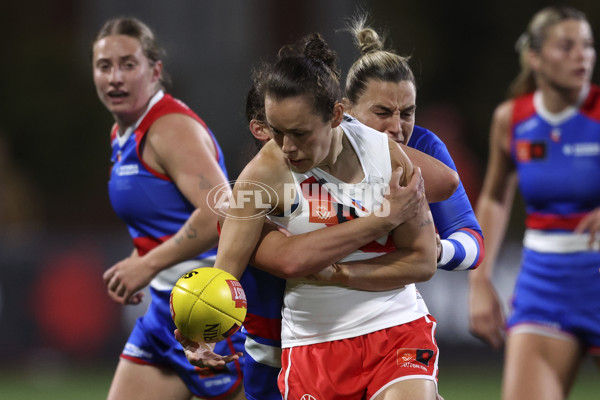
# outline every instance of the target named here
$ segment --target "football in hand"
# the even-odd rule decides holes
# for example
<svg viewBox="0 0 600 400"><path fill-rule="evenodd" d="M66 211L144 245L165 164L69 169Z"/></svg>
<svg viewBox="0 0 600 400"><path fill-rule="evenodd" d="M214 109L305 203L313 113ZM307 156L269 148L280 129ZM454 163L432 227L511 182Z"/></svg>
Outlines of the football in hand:
<svg viewBox="0 0 600 400"><path fill-rule="evenodd" d="M239 330L245 318L247 310L247 300L243 289L239 281L233 276L227 272L218 268L205 267L192 270L181 277L176 283L171 293L170 300L171 315L176 326L184 336L196 342L213 343L226 339Z"/></svg>

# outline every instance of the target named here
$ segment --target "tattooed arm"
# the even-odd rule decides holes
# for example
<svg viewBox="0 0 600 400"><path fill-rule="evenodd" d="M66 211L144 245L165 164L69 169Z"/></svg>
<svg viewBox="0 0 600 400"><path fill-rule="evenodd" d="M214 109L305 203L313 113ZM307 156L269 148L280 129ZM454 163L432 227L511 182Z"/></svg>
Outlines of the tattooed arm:
<svg viewBox="0 0 600 400"><path fill-rule="evenodd" d="M143 149L142 158L149 167L158 172L169 177L183 195L195 208L179 231L170 238L159 238L161 242L148 252L137 257L128 257L108 269L103 276L111 298L120 304L137 304L141 300L135 294L149 283L160 272L180 262L191 259L215 247L218 241L217 222L217 214L211 210L208 200L210 190L218 186L229 189L226 178L219 166L213 142L208 132L200 123L182 114L168 114L155 121L149 129Z"/></svg>
<svg viewBox="0 0 600 400"><path fill-rule="evenodd" d="M377 291L389 290L401 287L411 283L427 281L433 276L437 268L437 249L433 219L428 204L424 203L416 217L409 220L395 228L392 234L396 251L372 259L334 264L315 275L315 279L320 280L340 282L348 286L359 289ZM390 141L390 151L393 167L402 166L407 173L397 182L390 182L391 185L402 185L413 175L413 167L410 161L396 143Z"/></svg>

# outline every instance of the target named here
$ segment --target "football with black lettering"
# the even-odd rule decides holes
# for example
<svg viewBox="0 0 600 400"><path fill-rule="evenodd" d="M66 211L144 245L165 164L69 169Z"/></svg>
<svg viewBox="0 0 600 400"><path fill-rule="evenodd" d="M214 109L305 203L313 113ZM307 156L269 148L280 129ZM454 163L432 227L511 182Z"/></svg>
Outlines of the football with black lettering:
<svg viewBox="0 0 600 400"><path fill-rule="evenodd" d="M245 293L240 283L234 276L218 268L205 267L192 270L181 277L176 283L171 293L170 300L171 315L175 324L184 336L196 342L214 343L223 340L232 335L240 328L245 318L247 310L247 302Z"/></svg>

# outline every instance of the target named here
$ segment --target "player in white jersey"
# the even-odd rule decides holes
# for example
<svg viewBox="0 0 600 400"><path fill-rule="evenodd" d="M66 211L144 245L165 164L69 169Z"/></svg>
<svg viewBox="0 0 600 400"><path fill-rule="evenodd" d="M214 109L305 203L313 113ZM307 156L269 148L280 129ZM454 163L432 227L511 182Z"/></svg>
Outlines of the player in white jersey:
<svg viewBox="0 0 600 400"><path fill-rule="evenodd" d="M339 78L333 53L319 35L309 35L298 53L283 57L266 73L261 90L265 97L266 118L272 138L242 172L234 188L233 199L241 200L231 206L223 227L215 266L240 277L260 237L266 213L290 218L289 230L299 232L338 223L375 212L386 212L382 191L387 183L393 190L412 176L413 166L399 146L380 133L358 134L354 130L370 129L350 118L344 119ZM284 346L296 346L286 349L280 387L285 398L300 398L304 393L319 398L387 398L436 399L437 349L433 337L435 323L420 304L412 282L390 281L397 268L411 268L420 273L420 280L428 280L436 270L435 232L428 209L425 205L418 216L394 229L393 240L385 236L358 253L357 270L364 276L364 282L375 281L408 286L390 291L373 292L308 281L297 281L288 286L284 313L294 321L286 321ZM396 246L402 250L393 253L398 259L382 268L360 269L360 259L389 252ZM302 192L291 173L310 175L307 190L318 189L316 193ZM315 327L303 317L303 312L318 312L320 317ZM323 355L310 359L307 351L316 347ZM320 310L314 309L314 296L322 296ZM307 289L311 290L311 300L302 298ZM337 301L338 294L346 299L344 305ZM352 307L364 307L361 316ZM328 180L333 186L319 182L320 177ZM404 174L392 173L399 167L403 168ZM294 208L294 199L304 203ZM250 193L253 201L242 201ZM331 202L325 201L328 194L332 195ZM321 191L321 185L332 191ZM357 346L365 350L357 353Z"/></svg>
<svg viewBox="0 0 600 400"><path fill-rule="evenodd" d="M258 247L251 260L251 264L274 275L267 274L249 265L241 279L248 298L249 314L244 323L247 336L244 378L244 386L248 399L281 399L276 379L281 366L281 321L280 310L283 303L283 291L286 283L284 279L299 277L320 269L343 258L351 252L386 234L399 224L415 216L423 200L423 179L416 172L408 186L392 193L386 198L390 204L390 215L385 218L376 217L355 219L350 222L302 234L289 236L275 230L269 225L265 225ZM455 173L437 160L422 153L413 151L408 157L423 168L423 175L428 183L434 182L427 194L427 201L442 201L456 189ZM264 114L263 101L254 84L248 95L246 109L250 130L262 146L270 140ZM228 361L235 357L208 352L202 347L178 335L191 363L202 367ZM371 267L378 267L388 261L393 263L394 259L388 255L373 258L366 261ZM356 265L352 263L336 263L335 266L344 266L349 272ZM414 271L401 271L409 282ZM255 82L260 82L260 73L255 76ZM358 285L364 285L366 281L360 281ZM421 182L415 192L417 182ZM378 287L382 283L373 283Z"/></svg>

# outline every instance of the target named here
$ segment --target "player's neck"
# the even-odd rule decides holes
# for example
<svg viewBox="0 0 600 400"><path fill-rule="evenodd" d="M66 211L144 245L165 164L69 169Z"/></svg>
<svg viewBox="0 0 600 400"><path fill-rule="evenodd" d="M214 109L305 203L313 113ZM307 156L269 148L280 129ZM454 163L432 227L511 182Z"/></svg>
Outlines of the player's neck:
<svg viewBox="0 0 600 400"><path fill-rule="evenodd" d="M542 96L543 105L548 111L554 114L560 113L567 108L578 105L580 103L582 95L586 88L567 89L549 85L540 87Z"/></svg>

